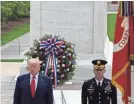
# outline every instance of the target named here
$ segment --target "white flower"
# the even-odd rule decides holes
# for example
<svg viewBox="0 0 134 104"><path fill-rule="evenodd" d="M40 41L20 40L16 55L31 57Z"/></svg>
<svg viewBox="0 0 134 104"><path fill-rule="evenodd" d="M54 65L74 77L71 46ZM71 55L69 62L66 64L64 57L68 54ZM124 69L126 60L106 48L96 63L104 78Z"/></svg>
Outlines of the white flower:
<svg viewBox="0 0 134 104"><path fill-rule="evenodd" d="M66 70L69 71L69 68Z"/></svg>
<svg viewBox="0 0 134 104"><path fill-rule="evenodd" d="M66 56L63 56L64 59Z"/></svg>
<svg viewBox="0 0 134 104"><path fill-rule="evenodd" d="M41 72L44 73L44 71Z"/></svg>
<svg viewBox="0 0 134 104"><path fill-rule="evenodd" d="M59 65L56 67L60 67L60 65Z"/></svg>
<svg viewBox="0 0 134 104"><path fill-rule="evenodd" d="M70 56L71 56L71 53L67 54Z"/></svg>
<svg viewBox="0 0 134 104"><path fill-rule="evenodd" d="M59 69L57 69L57 72L59 72Z"/></svg>
<svg viewBox="0 0 134 104"><path fill-rule="evenodd" d="M41 64L44 66L45 66L45 63Z"/></svg>
<svg viewBox="0 0 134 104"><path fill-rule="evenodd" d="M67 48L67 50L70 50L70 48Z"/></svg>
<svg viewBox="0 0 134 104"><path fill-rule="evenodd" d="M62 64L62 67L65 67L65 64Z"/></svg>

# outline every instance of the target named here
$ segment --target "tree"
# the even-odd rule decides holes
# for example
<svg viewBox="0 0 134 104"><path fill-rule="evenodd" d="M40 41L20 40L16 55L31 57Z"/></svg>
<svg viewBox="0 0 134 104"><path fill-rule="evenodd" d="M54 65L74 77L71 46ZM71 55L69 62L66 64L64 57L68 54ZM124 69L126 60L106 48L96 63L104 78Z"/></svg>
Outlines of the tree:
<svg viewBox="0 0 134 104"><path fill-rule="evenodd" d="M30 15L30 1L2 1L1 4L1 20L2 24L4 24L8 23L9 20L18 20L24 17L29 17Z"/></svg>

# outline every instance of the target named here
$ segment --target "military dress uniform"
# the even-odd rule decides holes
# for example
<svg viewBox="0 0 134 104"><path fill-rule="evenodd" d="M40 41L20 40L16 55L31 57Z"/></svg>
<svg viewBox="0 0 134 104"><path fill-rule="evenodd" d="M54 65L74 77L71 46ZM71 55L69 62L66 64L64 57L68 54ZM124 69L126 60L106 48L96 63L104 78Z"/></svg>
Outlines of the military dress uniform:
<svg viewBox="0 0 134 104"><path fill-rule="evenodd" d="M85 81L82 87L82 95L81 93L82 104L87 104L88 101L88 104L117 104L117 92L116 87L112 85L111 80L107 79L108 78L103 78L101 85L99 81L98 85L97 82L95 78L95 77L89 80Z"/></svg>
<svg viewBox="0 0 134 104"><path fill-rule="evenodd" d="M95 78L85 81L82 87L82 104L87 104L88 101L88 104L110 104L110 100L110 98L112 103L111 104L117 104L117 92L116 87L115 87L112 85L110 80L105 78L104 78L101 86L97 86L97 84Z"/></svg>

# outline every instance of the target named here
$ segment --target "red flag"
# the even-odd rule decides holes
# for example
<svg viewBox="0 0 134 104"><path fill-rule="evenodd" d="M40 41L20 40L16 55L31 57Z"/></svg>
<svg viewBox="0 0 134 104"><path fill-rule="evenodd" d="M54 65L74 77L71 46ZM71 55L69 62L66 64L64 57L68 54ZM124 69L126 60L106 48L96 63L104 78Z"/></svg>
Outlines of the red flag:
<svg viewBox="0 0 134 104"><path fill-rule="evenodd" d="M130 100L129 97L131 97L131 77L130 62L130 58L131 56L131 59L134 54L134 17L121 17L119 14L120 10L117 15L116 22L115 34L114 39L114 46L113 59L112 76L112 82L122 93L122 98L124 103L127 104L128 104L129 100Z"/></svg>

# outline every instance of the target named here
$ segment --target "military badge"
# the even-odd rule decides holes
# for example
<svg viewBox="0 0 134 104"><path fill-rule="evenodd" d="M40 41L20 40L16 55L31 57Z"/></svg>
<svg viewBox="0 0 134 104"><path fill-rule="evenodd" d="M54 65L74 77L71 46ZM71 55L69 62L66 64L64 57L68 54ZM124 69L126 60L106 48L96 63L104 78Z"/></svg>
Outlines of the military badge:
<svg viewBox="0 0 134 104"><path fill-rule="evenodd" d="M93 93L94 89L92 85L90 85L89 89L87 89L89 93Z"/></svg>
<svg viewBox="0 0 134 104"><path fill-rule="evenodd" d="M111 85L109 84L104 88L105 92L112 92L111 87Z"/></svg>

